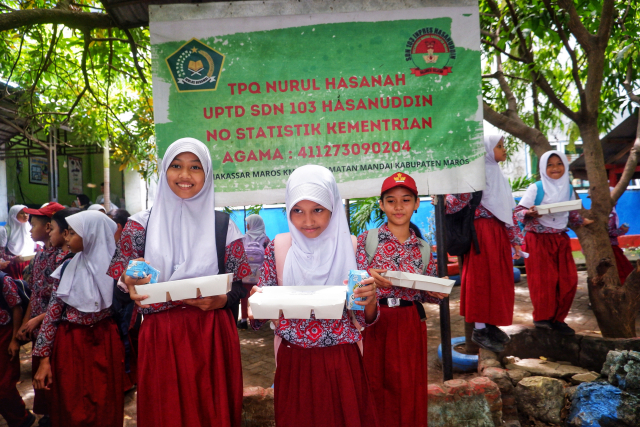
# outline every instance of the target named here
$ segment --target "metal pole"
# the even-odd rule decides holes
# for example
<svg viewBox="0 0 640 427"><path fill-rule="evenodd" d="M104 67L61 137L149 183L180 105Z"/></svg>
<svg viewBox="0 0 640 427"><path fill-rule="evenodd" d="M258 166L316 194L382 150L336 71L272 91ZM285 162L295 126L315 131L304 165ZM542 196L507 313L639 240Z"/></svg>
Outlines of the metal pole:
<svg viewBox="0 0 640 427"><path fill-rule="evenodd" d="M110 212L110 166L110 162L109 158L110 154L109 149L109 142L105 140L105 145L103 151L103 157L104 179L104 200L103 204L106 212Z"/></svg>
<svg viewBox="0 0 640 427"><path fill-rule="evenodd" d="M57 139L58 131L56 128L54 131L54 136L52 139L52 166L51 166L53 181L53 194L52 201L57 202L59 197L58 190L58 171L57 148Z"/></svg>
<svg viewBox="0 0 640 427"><path fill-rule="evenodd" d="M445 381L453 379L452 351L451 344L451 331L450 318L449 297L445 297L440 303L440 325L442 352L443 380ZM436 198L435 208L436 230L437 257L438 265L438 275L441 277L447 276L447 264L448 258L446 249L444 216L445 214L445 206L444 195L438 195Z"/></svg>

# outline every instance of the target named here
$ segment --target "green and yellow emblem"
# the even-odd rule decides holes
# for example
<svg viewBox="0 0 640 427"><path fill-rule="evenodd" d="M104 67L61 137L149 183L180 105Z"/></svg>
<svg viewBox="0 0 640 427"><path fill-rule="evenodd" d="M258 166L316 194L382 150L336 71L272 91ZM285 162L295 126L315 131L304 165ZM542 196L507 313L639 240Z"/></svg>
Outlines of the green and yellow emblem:
<svg viewBox="0 0 640 427"><path fill-rule="evenodd" d="M166 61L178 91L183 92L197 91L216 90L224 62L225 56L219 52L194 38L183 45L175 52L166 58Z"/></svg>

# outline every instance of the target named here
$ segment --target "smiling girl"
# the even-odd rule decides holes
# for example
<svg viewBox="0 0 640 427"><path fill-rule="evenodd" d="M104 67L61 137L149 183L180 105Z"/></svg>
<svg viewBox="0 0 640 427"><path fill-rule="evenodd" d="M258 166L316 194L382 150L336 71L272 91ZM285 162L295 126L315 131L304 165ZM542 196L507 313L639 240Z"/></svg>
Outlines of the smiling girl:
<svg viewBox="0 0 640 427"><path fill-rule="evenodd" d="M345 307L341 320L319 320L312 314L311 319L288 319L281 315L277 322L275 334L281 342L276 352L275 397L276 426L281 427L377 427L373 396L370 392L358 343L362 338L359 328L351 319L350 313ZM356 269L354 247L335 178L329 170L321 166L307 165L294 170L287 182L285 199L287 216L290 232L276 236L266 249L262 275L252 293L265 286L276 286L280 283L285 286L341 286L351 270ZM353 311L359 325L368 327L377 320L378 311L375 298L375 285L370 284L354 291L366 301L355 303L365 306L365 311ZM252 320L252 327L257 329L265 322Z"/></svg>
<svg viewBox="0 0 640 427"><path fill-rule="evenodd" d="M531 184L516 209L516 215L519 221L524 223L526 251L531 255L525 261L529 289L533 307L533 316L535 327L542 329L554 329L565 335L572 335L576 332L566 324L565 320L571 307L577 288L577 269L572 255L570 239L566 232L568 225L575 227L590 225L594 220L583 218L575 211L540 215L536 210L535 202L539 191L538 184ZM577 199L569 180L568 161L564 154L554 149L543 154L540 159L540 172L544 194L541 204L564 202Z"/></svg>
<svg viewBox="0 0 640 427"><path fill-rule="evenodd" d="M105 273L115 249L114 233L118 227L103 213L84 211L66 218L70 228L66 241L74 257L60 266L51 276L61 280L53 293L33 352L34 356L41 358L33 383L35 389L51 390L50 418L53 426L79 427L83 426L104 427L121 427L123 423L123 406L124 350L111 311L113 292L113 280Z"/></svg>
<svg viewBox="0 0 640 427"><path fill-rule="evenodd" d="M243 394L239 339L235 322L229 308L247 293L239 281L251 272L245 255L239 230L226 214L216 213L213 175L209 150L203 143L192 138L182 138L169 146L162 161L158 192L152 209L133 215L125 225L109 273L138 305L138 315L144 315L139 334L137 420L140 427L199 426L240 427ZM159 271L158 282L164 282L233 272L233 290L225 295L146 305L143 300L148 296L136 294L135 285L148 283L150 278L136 280L124 275L129 261L135 259L144 260ZM218 218L227 219L221 227Z"/></svg>

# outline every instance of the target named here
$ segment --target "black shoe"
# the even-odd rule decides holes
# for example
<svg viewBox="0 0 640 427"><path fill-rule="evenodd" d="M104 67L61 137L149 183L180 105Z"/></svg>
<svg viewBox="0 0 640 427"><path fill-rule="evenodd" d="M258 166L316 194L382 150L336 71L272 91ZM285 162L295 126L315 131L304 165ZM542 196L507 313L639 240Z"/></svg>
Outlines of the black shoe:
<svg viewBox="0 0 640 427"><path fill-rule="evenodd" d="M237 328L240 329L244 330L248 329L248 324L247 320L243 319L237 322Z"/></svg>
<svg viewBox="0 0 640 427"><path fill-rule="evenodd" d="M563 322L554 322L553 325L553 329L557 331L563 335L570 336L576 335L575 334L575 330L568 326L567 323Z"/></svg>
<svg viewBox="0 0 640 427"><path fill-rule="evenodd" d="M51 425L50 417L46 415L39 420L38 426L41 427L50 427Z"/></svg>
<svg viewBox="0 0 640 427"><path fill-rule="evenodd" d="M534 321L534 324L536 328L543 329L551 330L554 329L553 322L549 320L544 320L542 321Z"/></svg>
<svg viewBox="0 0 640 427"><path fill-rule="evenodd" d="M491 338L489 330L487 328L479 329L474 328L472 336L472 341L481 347L487 350L497 353L501 352L505 349L503 345L497 341Z"/></svg>
<svg viewBox="0 0 640 427"><path fill-rule="evenodd" d="M36 420L36 416L30 411L26 411L28 412L28 416L26 420L21 424L20 423L20 427L30 427L34 424Z"/></svg>
<svg viewBox="0 0 640 427"><path fill-rule="evenodd" d="M510 342L512 340L511 339L508 334L507 334L502 330L498 327L494 325L486 324L486 326L489 331L489 335L493 341L496 341L502 344L506 344Z"/></svg>

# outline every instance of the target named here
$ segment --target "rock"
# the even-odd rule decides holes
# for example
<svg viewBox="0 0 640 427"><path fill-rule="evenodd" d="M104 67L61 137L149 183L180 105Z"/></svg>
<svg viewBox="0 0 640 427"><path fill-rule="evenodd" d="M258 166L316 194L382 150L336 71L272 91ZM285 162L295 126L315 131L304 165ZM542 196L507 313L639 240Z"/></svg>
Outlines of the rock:
<svg viewBox="0 0 640 427"><path fill-rule="evenodd" d="M562 424L562 409L564 408L565 398L564 388L561 382L557 379L539 376L531 376L520 381L516 387L515 392L517 399L518 410L526 415L530 416L541 421L556 424Z"/></svg>
<svg viewBox="0 0 640 427"><path fill-rule="evenodd" d="M595 374L591 372L586 372L588 373L577 374L571 377L571 383L577 385L578 385L585 382L590 382L594 381L600 377L600 375L599 374Z"/></svg>
<svg viewBox="0 0 640 427"><path fill-rule="evenodd" d="M261 387L245 387L243 390L243 402L242 415L243 421L242 425L248 427L271 427L275 426L274 395L274 388L269 388L265 389Z"/></svg>
<svg viewBox="0 0 640 427"><path fill-rule="evenodd" d="M501 423L502 407L500 392L497 385L485 377L478 377L468 382L463 380L450 380L441 385L432 384L428 385L428 410L430 427L456 427L462 425L471 425L481 427L493 427L501 424L495 424L495 420Z"/></svg>
<svg viewBox="0 0 640 427"><path fill-rule="evenodd" d="M506 370L499 368L491 367L486 369L481 373L499 386L499 388L502 395L509 395L513 393L514 386Z"/></svg>
<svg viewBox="0 0 640 427"><path fill-rule="evenodd" d="M478 362L478 373L482 374L485 369L488 368L502 368L502 366L498 360L488 359L490 360L483 360Z"/></svg>
<svg viewBox="0 0 640 427"><path fill-rule="evenodd" d="M561 365L571 365L571 362L565 361L558 361L557 363Z"/></svg>
<svg viewBox="0 0 640 427"><path fill-rule="evenodd" d="M489 350L483 349L485 348L480 348L479 350L478 359L479 361L488 360L498 360L498 358L497 354Z"/></svg>
<svg viewBox="0 0 640 427"><path fill-rule="evenodd" d="M521 369L515 368L516 369L511 369L507 370L507 373L512 382L514 386L524 378L527 377L531 376L531 373L527 371Z"/></svg>
<svg viewBox="0 0 640 427"><path fill-rule="evenodd" d="M565 387L565 391L566 395L569 400L573 400L575 394L577 390L578 386L573 386L571 387Z"/></svg>
<svg viewBox="0 0 640 427"><path fill-rule="evenodd" d="M589 372L585 369L571 365L561 365L555 362L551 362L538 359L524 359L512 365L507 365L507 369L519 369L527 371L533 375L544 376L555 378L569 378L576 374Z"/></svg>
<svg viewBox="0 0 640 427"><path fill-rule="evenodd" d="M607 379L609 383L623 390L638 393L640 392L640 352L623 350L624 351L611 351L607 354L607 358L602 369L602 375Z"/></svg>
<svg viewBox="0 0 640 427"><path fill-rule="evenodd" d="M570 412L567 421L567 426L574 427L594 426L605 427L630 427L640 425L640 399L613 386L603 381L580 384L573 398Z"/></svg>
<svg viewBox="0 0 640 427"><path fill-rule="evenodd" d="M503 361L505 365L514 364L519 361L520 361L520 359L514 356L508 356L504 358Z"/></svg>

